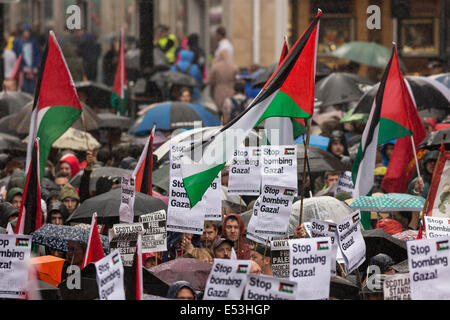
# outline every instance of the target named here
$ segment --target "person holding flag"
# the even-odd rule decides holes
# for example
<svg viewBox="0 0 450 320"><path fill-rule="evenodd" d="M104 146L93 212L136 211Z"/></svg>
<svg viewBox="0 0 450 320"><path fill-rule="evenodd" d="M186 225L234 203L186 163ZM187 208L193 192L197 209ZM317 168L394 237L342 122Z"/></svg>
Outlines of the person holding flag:
<svg viewBox="0 0 450 320"><path fill-rule="evenodd" d="M125 50L124 31L122 28L121 33L121 37L119 59L115 79L113 87L113 91L111 97L111 104L114 109L123 116L126 116L127 112L127 78L125 62Z"/></svg>

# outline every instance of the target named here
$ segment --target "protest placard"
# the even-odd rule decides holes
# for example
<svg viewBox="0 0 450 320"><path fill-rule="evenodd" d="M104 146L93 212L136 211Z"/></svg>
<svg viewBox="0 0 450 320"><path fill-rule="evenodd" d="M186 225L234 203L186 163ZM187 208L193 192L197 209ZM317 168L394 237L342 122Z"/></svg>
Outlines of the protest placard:
<svg viewBox="0 0 450 320"><path fill-rule="evenodd" d="M435 238L431 239L426 239L407 241L408 263L409 267L411 295L412 300L446 300L450 299L450 267L448 263L450 256L450 243L449 238Z"/></svg>
<svg viewBox="0 0 450 320"><path fill-rule="evenodd" d="M122 262L124 266L132 266L134 254L135 253L138 233L144 234L144 227L142 223L133 223L131 224L115 224L109 232L110 249L111 251L117 249L120 251L121 257Z"/></svg>
<svg viewBox="0 0 450 320"><path fill-rule="evenodd" d="M298 182L297 175L297 145L281 146L266 146L261 146L262 152L262 173L261 171L262 179L261 186L270 185L274 185L295 190L294 196L297 195Z"/></svg>
<svg viewBox="0 0 450 320"><path fill-rule="evenodd" d="M442 218L429 216L425 216L425 223L426 237L429 238L450 237L450 218Z"/></svg>
<svg viewBox="0 0 450 320"><path fill-rule="evenodd" d="M124 270L122 261L120 251L116 249L107 256L100 260L95 262L96 272L96 276L99 292L99 296L100 300L125 300L124 281Z"/></svg>
<svg viewBox="0 0 450 320"><path fill-rule="evenodd" d="M264 244L274 238L280 238L285 237L289 221L295 190L281 187L267 185L263 187L263 192L257 200L253 209L253 213L249 223L247 234L247 238L262 244Z"/></svg>
<svg viewBox="0 0 450 320"><path fill-rule="evenodd" d="M278 278L282 278L289 279L289 245L288 240L272 240L271 243L271 255L272 273L274 277Z"/></svg>
<svg viewBox="0 0 450 320"><path fill-rule="evenodd" d="M167 251L167 243L166 220L166 210L161 210L159 211L140 216L139 220L143 225L145 231L142 237L142 253L157 252Z"/></svg>
<svg viewBox="0 0 450 320"><path fill-rule="evenodd" d="M25 298L28 278L28 262L31 254L32 240L32 236L24 235L6 235L2 234L0 237L0 298L21 299Z"/></svg>
<svg viewBox="0 0 450 320"><path fill-rule="evenodd" d="M326 221L322 221L317 219L311 219L311 234L313 238L322 237L330 237L332 246L331 247L332 252L331 255L331 274L332 276L336 275L336 259L338 248L336 231L338 226L334 223Z"/></svg>
<svg viewBox="0 0 450 320"><path fill-rule="evenodd" d="M196 204L191 210L189 199L184 186L181 170L181 159L183 155L183 148L189 144L186 142L171 145L170 154L170 187L169 202L167 216L167 231L196 234L202 234L204 221L205 219L213 221L221 221L222 217L221 212L221 182L220 175L213 181L210 187L205 193L201 201Z"/></svg>
<svg viewBox="0 0 450 320"><path fill-rule="evenodd" d="M122 191L121 196L121 201L119 210L120 222L123 223L133 223L134 219L134 213L135 191L135 179L129 175L123 175L121 181L121 187Z"/></svg>
<svg viewBox="0 0 450 320"><path fill-rule="evenodd" d="M340 174L337 183L336 189L334 195L335 195L341 192L346 192L351 194L352 195L353 194L354 186L352 178L352 172L350 171L345 171Z"/></svg>
<svg viewBox="0 0 450 320"><path fill-rule="evenodd" d="M331 239L328 237L322 237L318 238L306 238L289 240L290 281L296 281L298 285L297 295L296 300L306 300L329 299L330 282L331 276L330 272L331 264Z"/></svg>
<svg viewBox="0 0 450 320"><path fill-rule="evenodd" d="M383 284L384 300L411 300L410 289L410 277L409 273L401 273L403 274L387 275L386 274Z"/></svg>
<svg viewBox="0 0 450 320"><path fill-rule="evenodd" d="M366 249L365 242L362 235L361 231L360 218L360 212L356 211L351 214L345 219L337 225L337 230L338 244L343 256L345 263L345 272L349 274L360 266L365 260Z"/></svg>
<svg viewBox="0 0 450 320"><path fill-rule="evenodd" d="M261 174L261 147L242 147L235 150L233 159L231 161L228 184L228 193L233 194L253 196L259 196L260 192Z"/></svg>
<svg viewBox="0 0 450 320"><path fill-rule="evenodd" d="M248 276L247 283L244 294L244 300L295 300L297 293L297 283L292 281L285 280L279 279L269 276L261 275L256 275L252 274Z"/></svg>
<svg viewBox="0 0 450 320"><path fill-rule="evenodd" d="M247 282L247 276L250 272L251 264L251 260L238 260L218 259L214 259L214 263L207 281L203 298L205 300L240 300L242 293Z"/></svg>

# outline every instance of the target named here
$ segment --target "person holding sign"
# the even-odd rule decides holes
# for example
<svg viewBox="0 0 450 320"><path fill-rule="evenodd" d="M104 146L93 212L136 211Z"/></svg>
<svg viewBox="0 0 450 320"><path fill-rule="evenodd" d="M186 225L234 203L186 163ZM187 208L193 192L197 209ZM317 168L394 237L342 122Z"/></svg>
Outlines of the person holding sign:
<svg viewBox="0 0 450 320"><path fill-rule="evenodd" d="M241 260L250 260L250 255L251 249L249 245L245 243L244 236L245 229L245 225L242 219L239 215L235 214L229 214L223 221L222 229L222 233L223 237L233 242L234 244L234 249L236 250L237 258Z"/></svg>
<svg viewBox="0 0 450 320"><path fill-rule="evenodd" d="M261 245L257 245L251 252L250 256L251 260L257 263L260 267L262 271L262 274L272 276L271 252L270 248L266 246Z"/></svg>

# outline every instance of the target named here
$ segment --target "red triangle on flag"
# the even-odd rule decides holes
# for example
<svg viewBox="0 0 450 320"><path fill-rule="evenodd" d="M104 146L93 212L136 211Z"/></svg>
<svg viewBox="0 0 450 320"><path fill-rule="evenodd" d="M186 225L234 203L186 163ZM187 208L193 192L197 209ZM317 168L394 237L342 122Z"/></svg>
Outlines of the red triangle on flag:
<svg viewBox="0 0 450 320"><path fill-rule="evenodd" d="M97 225L97 215L98 214L94 213L92 219L90 231L89 238L85 255L82 266L82 269L91 263L96 262L104 258L104 253Z"/></svg>

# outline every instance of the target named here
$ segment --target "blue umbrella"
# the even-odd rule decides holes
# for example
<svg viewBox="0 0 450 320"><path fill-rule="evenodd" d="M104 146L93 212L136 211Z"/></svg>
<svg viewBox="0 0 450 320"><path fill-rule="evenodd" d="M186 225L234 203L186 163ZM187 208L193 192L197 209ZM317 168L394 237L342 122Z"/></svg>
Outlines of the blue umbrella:
<svg viewBox="0 0 450 320"><path fill-rule="evenodd" d="M195 104L180 102L169 102L165 104L158 105L151 109L141 118L137 120L135 124L130 130L131 133L139 135L145 134L152 130L153 126L156 125L156 130L172 130L186 128L192 128L197 125L205 127L220 125L220 122L212 113L202 106Z"/></svg>
<svg viewBox="0 0 450 320"><path fill-rule="evenodd" d="M430 76L430 78L435 80L441 83L446 86L446 87L450 89L450 73L445 73L441 74Z"/></svg>
<svg viewBox="0 0 450 320"><path fill-rule="evenodd" d="M314 147L316 147L322 149L326 151L327 150L330 139L326 137L315 135L311 135L310 138L310 145ZM303 136L301 136L295 140L295 143L298 144L303 144Z"/></svg>

